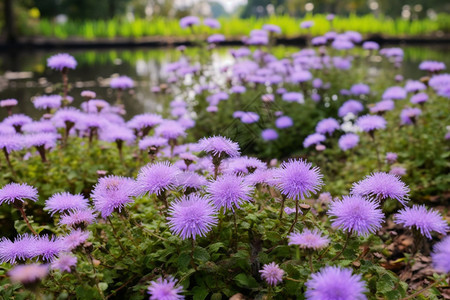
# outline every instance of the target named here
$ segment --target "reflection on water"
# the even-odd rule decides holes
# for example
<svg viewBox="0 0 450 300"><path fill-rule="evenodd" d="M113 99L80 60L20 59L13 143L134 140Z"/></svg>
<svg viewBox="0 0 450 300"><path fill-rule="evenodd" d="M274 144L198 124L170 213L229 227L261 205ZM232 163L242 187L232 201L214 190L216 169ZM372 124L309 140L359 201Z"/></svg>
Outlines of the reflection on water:
<svg viewBox="0 0 450 300"><path fill-rule="evenodd" d="M77 107L81 101L80 92L87 89L97 92L98 97L113 102L115 98L112 90L108 87L106 79L113 74L128 75L136 81L136 88L130 91L125 102L128 115L132 115L148 111L161 111L166 98L155 94L151 92L151 87L164 82L167 76L164 71L164 65L180 58L180 52L175 49L134 49L130 50L75 50L67 52L74 56L78 62L77 69L69 71L69 78L72 88L70 95L75 98L74 103ZM15 98L19 100L19 107L14 111L37 116L41 114L35 110L29 99L34 96L46 93L55 93L55 83L61 83L61 78L59 73L46 68L46 58L58 52L52 51L38 51L28 52L24 51L16 53L0 53L0 99ZM422 60L436 60L445 62L450 68L450 58L447 54L450 46L440 47L404 47L405 55L404 63L400 72L407 78L418 78L425 75L416 68ZM213 65L218 68L230 62L229 48L220 48L213 51ZM279 46L270 50L278 57L286 56L299 50L298 48ZM206 50L188 49L187 53L192 61L201 61L207 55ZM6 112L2 111L0 116L4 117Z"/></svg>

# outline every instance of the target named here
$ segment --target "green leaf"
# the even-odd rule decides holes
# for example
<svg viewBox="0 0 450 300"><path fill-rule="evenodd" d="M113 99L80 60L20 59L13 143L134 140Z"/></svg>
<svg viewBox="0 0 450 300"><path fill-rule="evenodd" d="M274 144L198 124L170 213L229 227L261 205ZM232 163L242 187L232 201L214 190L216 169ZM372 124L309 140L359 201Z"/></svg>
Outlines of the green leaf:
<svg viewBox="0 0 450 300"><path fill-rule="evenodd" d="M179 257L178 256L177 264L180 269L185 269L189 266L191 259L190 255L186 253L181 253Z"/></svg>
<svg viewBox="0 0 450 300"><path fill-rule="evenodd" d="M226 246L221 242L216 242L218 243L211 244L208 248L210 253L214 253L218 251L220 248L224 248Z"/></svg>
<svg viewBox="0 0 450 300"><path fill-rule="evenodd" d="M193 299L196 300L204 300L207 296L209 293L206 287L199 287L197 286L192 289L193 295Z"/></svg>
<svg viewBox="0 0 450 300"><path fill-rule="evenodd" d="M205 249L201 247L196 247L193 254L194 258L202 262L205 262L209 260L210 256L206 249Z"/></svg>
<svg viewBox="0 0 450 300"><path fill-rule="evenodd" d="M388 274L384 274L378 281L376 285L377 289L377 292L384 294L390 291L392 291L395 286L395 284L392 280L390 276Z"/></svg>
<svg viewBox="0 0 450 300"><path fill-rule="evenodd" d="M97 290L93 287L89 286L85 284L86 285L78 286L75 291L78 299L100 299L100 295L99 295Z"/></svg>
<svg viewBox="0 0 450 300"><path fill-rule="evenodd" d="M212 293L211 300L221 300L222 298L222 294L220 293L214 293L213 295Z"/></svg>
<svg viewBox="0 0 450 300"><path fill-rule="evenodd" d="M234 279L238 285L238 286L248 288L254 288L258 287L258 284L256 280L252 277L244 273L239 273Z"/></svg>

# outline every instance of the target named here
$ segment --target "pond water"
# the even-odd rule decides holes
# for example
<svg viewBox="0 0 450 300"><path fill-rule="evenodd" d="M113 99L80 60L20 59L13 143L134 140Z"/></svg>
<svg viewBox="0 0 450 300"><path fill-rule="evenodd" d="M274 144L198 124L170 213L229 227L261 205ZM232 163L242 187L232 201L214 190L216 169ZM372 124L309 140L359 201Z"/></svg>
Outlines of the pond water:
<svg viewBox="0 0 450 300"><path fill-rule="evenodd" d="M40 51L23 51L11 53L7 52L0 53L0 99L15 98L19 100L19 105L14 111L34 116L42 115L32 105L30 99L34 96L46 93L56 93L54 83L61 83L61 78L59 73L46 68L46 59L53 54L60 52L67 52L74 56L78 62L77 69L69 71L69 78L72 88L70 95L74 97L74 105L78 106L83 100L80 96L80 91L88 89L97 92L98 97L114 103L115 95L108 85L107 78L114 74L126 75L134 79L137 87L130 91L125 104L128 116L151 111L162 111L164 102L172 99L152 93L151 87L164 82L168 76L163 69L166 64L179 58L181 53L171 47L166 49L128 49L110 50L98 49L94 50ZM405 54L404 61L401 68L398 72L408 78L419 78L425 74L417 69L418 65L422 60L436 60L445 62L448 67L450 67L449 45L438 45L434 46L411 46L403 47ZM230 48L219 48L212 51L212 60L214 69L218 70L223 66L230 64L232 59L229 53ZM271 50L278 57L286 56L299 50L299 48L278 46ZM192 61L201 60L207 50L189 49L187 53ZM0 117L4 117L7 113L1 110Z"/></svg>

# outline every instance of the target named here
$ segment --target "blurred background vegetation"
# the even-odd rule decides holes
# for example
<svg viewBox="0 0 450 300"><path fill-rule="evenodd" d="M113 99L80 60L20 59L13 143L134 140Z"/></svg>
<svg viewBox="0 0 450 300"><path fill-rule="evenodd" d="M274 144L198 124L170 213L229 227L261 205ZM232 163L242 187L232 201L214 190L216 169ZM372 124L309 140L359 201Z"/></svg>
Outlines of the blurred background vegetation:
<svg viewBox="0 0 450 300"><path fill-rule="evenodd" d="M99 0L95 1L85 0L3 0L0 4L0 27L3 37L12 41L20 36L39 36L63 38L70 36L79 36L85 38L125 36L130 37L155 36L188 36L191 31L179 29L178 18L188 15L219 18L223 28L220 32L230 36L247 34L248 28L253 28L260 23L271 22L281 26L287 36L293 35L288 30L298 32L298 18L314 19L319 25L316 34L321 34L330 29L329 25L324 16L330 12L339 16L334 25L337 30L361 30L361 25L366 32L394 35L420 35L434 33L448 33L450 26L450 2L446 0L415 0L403 1L381 0L218 0L214 1L198 0Z"/></svg>

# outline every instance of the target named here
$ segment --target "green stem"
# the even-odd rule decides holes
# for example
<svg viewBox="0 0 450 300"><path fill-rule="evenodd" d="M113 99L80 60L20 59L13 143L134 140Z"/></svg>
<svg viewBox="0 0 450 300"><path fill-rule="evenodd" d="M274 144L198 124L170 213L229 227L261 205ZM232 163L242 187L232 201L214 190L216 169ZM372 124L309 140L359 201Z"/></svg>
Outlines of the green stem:
<svg viewBox="0 0 450 300"><path fill-rule="evenodd" d="M352 233L351 229L347 234L347 235L344 246L343 247L340 252L337 253L335 257L330 260L333 261L334 261L340 257L343 252L346 248L347 246Z"/></svg>

